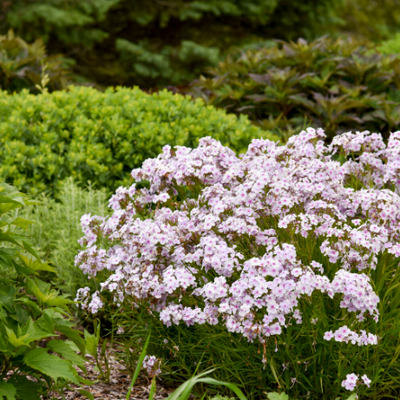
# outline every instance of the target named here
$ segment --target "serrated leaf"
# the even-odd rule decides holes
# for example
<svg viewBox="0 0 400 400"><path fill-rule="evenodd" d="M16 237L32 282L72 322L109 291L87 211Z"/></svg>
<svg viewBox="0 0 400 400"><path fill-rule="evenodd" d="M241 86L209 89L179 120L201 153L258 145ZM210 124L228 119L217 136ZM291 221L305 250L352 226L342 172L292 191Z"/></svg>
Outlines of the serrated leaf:
<svg viewBox="0 0 400 400"><path fill-rule="evenodd" d="M0 398L6 397L6 400L16 400L15 396L17 392L15 387L11 384L5 381L1 381L0 384Z"/></svg>
<svg viewBox="0 0 400 400"><path fill-rule="evenodd" d="M38 305L37 304L37 303L31 300L27 297L22 297L18 299L17 298L16 302L22 303L26 306L29 307L31 312L35 318L39 316L42 312L42 311Z"/></svg>
<svg viewBox="0 0 400 400"><path fill-rule="evenodd" d="M28 345L25 341L28 337L30 335L17 336L14 331L5 326L4 328L5 328L7 336L8 341L13 345L15 349L19 348L23 346L27 346Z"/></svg>
<svg viewBox="0 0 400 400"><path fill-rule="evenodd" d="M43 330L30 318L29 318L28 322L21 331L21 335L27 335L26 339L24 340L26 344L28 344L33 341L44 339L44 338L54 336L54 332Z"/></svg>
<svg viewBox="0 0 400 400"><path fill-rule="evenodd" d="M47 348L63 357L65 359L69 361L74 365L76 365L82 368L84 368L84 361L83 357L78 355L74 351L68 343L69 342L53 339L47 344Z"/></svg>
<svg viewBox="0 0 400 400"><path fill-rule="evenodd" d="M27 376L14 374L9 380L8 382L12 383L16 387L17 393L17 398L25 400L42 400L38 394L44 386L34 381L27 380Z"/></svg>
<svg viewBox="0 0 400 400"><path fill-rule="evenodd" d="M42 348L37 348L32 350L25 355L23 360L25 364L34 369L50 377L56 381L60 378L73 382L78 384L79 383L72 367L68 362L58 357L53 354L48 354L46 349Z"/></svg>
<svg viewBox="0 0 400 400"><path fill-rule="evenodd" d="M54 324L51 318L48 314L44 313L43 314L40 318L36 320L36 324L43 330L55 334L54 331Z"/></svg>
<svg viewBox="0 0 400 400"><path fill-rule="evenodd" d="M17 272L18 275L28 276L29 275L36 275L38 274L34 271L21 265L17 263L13 260L11 260L12 262L12 264Z"/></svg>
<svg viewBox="0 0 400 400"><path fill-rule="evenodd" d="M85 349L86 353L96 358L97 357L97 353L98 345L99 342L95 335L91 334L85 330L84 332L86 345L85 343Z"/></svg>
<svg viewBox="0 0 400 400"><path fill-rule="evenodd" d="M74 342L77 347L78 347L82 354L85 354L85 342L81 336L79 332L80 331L75 330L68 326L59 324L55 324L55 330L58 331L63 334L69 339Z"/></svg>
<svg viewBox="0 0 400 400"><path fill-rule="evenodd" d="M26 267L36 272L37 271L44 271L55 272L55 269L46 263L43 263L37 260L28 257L21 254L17 254Z"/></svg>

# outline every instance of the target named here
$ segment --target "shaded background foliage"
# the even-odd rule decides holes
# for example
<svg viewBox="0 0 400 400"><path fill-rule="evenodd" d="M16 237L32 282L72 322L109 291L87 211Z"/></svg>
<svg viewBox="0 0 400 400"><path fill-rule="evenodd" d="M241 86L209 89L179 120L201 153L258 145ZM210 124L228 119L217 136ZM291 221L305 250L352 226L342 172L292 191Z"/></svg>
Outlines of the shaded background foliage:
<svg viewBox="0 0 400 400"><path fill-rule="evenodd" d="M324 127L329 140L336 134L351 130L368 130L382 133L386 139L392 131L400 128L400 60L398 56L379 54L371 43L354 39L333 39L324 37L310 42L300 39L296 42L277 41L272 43L270 47L247 51L228 58L217 67L208 69L206 74L192 84L190 93L196 97L202 97L208 103L237 114L247 114L254 123L264 129L271 131L285 139L302 130L306 126Z"/></svg>
<svg viewBox="0 0 400 400"><path fill-rule="evenodd" d="M2 6L3 15L0 21L0 32L6 32L11 28L28 42L41 38L47 46L50 54L62 53L76 61L72 71L102 85L138 85L145 88L185 83L198 76L204 67L215 65L231 47L272 38L295 38L299 36L310 38L318 36L323 27L336 26L339 20L335 13L336 7L343 1L323 0L316 2L309 0L211 0L193 1L175 0L139 1L119 0L45 0L40 2L28 0L5 1Z"/></svg>

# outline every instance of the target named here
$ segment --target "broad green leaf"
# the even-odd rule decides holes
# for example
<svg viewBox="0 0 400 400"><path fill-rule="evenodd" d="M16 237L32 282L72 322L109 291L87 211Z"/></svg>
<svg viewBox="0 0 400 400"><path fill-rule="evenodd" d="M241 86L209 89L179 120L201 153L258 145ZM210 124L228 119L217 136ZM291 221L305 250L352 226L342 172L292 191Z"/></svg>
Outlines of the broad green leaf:
<svg viewBox="0 0 400 400"><path fill-rule="evenodd" d="M68 362L58 357L53 354L48 354L47 349L41 348L37 348L32 350L25 355L23 360L25 364L34 369L50 377L56 381L60 378L62 378L75 383L79 383L76 377L76 373Z"/></svg>
<svg viewBox="0 0 400 400"><path fill-rule="evenodd" d="M59 324L55 324L55 330L63 334L69 339L74 342L77 347L78 347L82 354L85 354L85 342L81 336L79 332L80 331L75 330L68 326Z"/></svg>
<svg viewBox="0 0 400 400"><path fill-rule="evenodd" d="M15 398L16 393L16 389L13 385L9 383L4 381L0 381L0 398L6 398L6 400L16 400L16 396Z"/></svg>
<svg viewBox="0 0 400 400"><path fill-rule="evenodd" d="M50 285L47 284L39 280L33 280L26 276L27 284L27 289L28 293L33 295L37 298L39 302L51 307L64 306L75 302L71 300L67 299L62 296L60 296L58 292L50 289Z"/></svg>
<svg viewBox="0 0 400 400"><path fill-rule="evenodd" d="M86 354L88 354L96 358L98 357L98 355L97 351L99 342L97 337L93 334L91 334L85 330L84 332L86 345L85 346L86 350Z"/></svg>
<svg viewBox="0 0 400 400"><path fill-rule="evenodd" d="M7 334L7 338L8 340L14 347L16 349L23 346L27 346L29 344L24 341L27 339L29 335L24 335L20 337L17 337L14 331L5 326L5 329Z"/></svg>
<svg viewBox="0 0 400 400"><path fill-rule="evenodd" d="M54 331L49 332L40 328L39 325L30 318L29 317L28 323L23 327L25 328L21 329L20 335L27 335L26 339L24 341L28 344L33 341L35 341L43 339L47 337L51 337L55 335Z"/></svg>
<svg viewBox="0 0 400 400"><path fill-rule="evenodd" d="M12 260L12 264L17 272L18 275L28 276L29 275L36 275L38 274L34 271L19 264L14 261L16 260Z"/></svg>
<svg viewBox="0 0 400 400"><path fill-rule="evenodd" d="M36 320L36 323L42 330L53 333L54 336L54 324L51 318L45 313L43 313L43 314L40 318Z"/></svg>
<svg viewBox="0 0 400 400"><path fill-rule="evenodd" d="M84 368L84 358L76 353L66 341L57 340L53 339L47 344L47 348L63 357L65 359L69 361L74 365L76 365L82 368Z"/></svg>
<svg viewBox="0 0 400 400"><path fill-rule="evenodd" d="M42 311L38 305L37 304L37 303L31 300L27 297L20 297L20 298L16 300L16 302L21 303L22 303L27 307L28 307L35 318L41 314L42 312Z"/></svg>
<svg viewBox="0 0 400 400"><path fill-rule="evenodd" d="M0 196L0 204L12 203L13 204L18 204L22 206L24 206L25 205L23 201L22 201L17 198L18 199L13 199L9 197L1 195Z"/></svg>
<svg viewBox="0 0 400 400"><path fill-rule="evenodd" d="M55 272L54 268L47 264L20 254L18 254L19 258L22 260L26 267L32 270L33 271L44 271Z"/></svg>
<svg viewBox="0 0 400 400"><path fill-rule="evenodd" d="M38 393L43 389L43 385L33 381L27 379L27 377L23 375L19 375L15 374L10 378L8 382L12 383L16 387L18 399L29 400L41 400L41 399Z"/></svg>
<svg viewBox="0 0 400 400"><path fill-rule="evenodd" d="M15 303L14 307L15 313L14 319L16 319L22 326L26 324L27 324L29 317L29 312L24 308L23 308L21 304Z"/></svg>

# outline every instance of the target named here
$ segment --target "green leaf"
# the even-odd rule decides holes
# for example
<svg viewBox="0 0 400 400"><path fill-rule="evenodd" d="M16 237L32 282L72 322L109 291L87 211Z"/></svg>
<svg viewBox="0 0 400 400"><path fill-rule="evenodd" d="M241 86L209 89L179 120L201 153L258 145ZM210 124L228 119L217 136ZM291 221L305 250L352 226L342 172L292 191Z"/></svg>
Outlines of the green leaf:
<svg viewBox="0 0 400 400"><path fill-rule="evenodd" d="M34 369L50 377L56 381L60 378L79 384L76 376L76 372L68 362L58 357L53 354L48 354L47 349L41 348L37 348L32 350L25 355L23 360L25 364Z"/></svg>
<svg viewBox="0 0 400 400"><path fill-rule="evenodd" d="M36 252L33 248L28 242L24 241L22 242L23 246L26 251L32 255L38 260L40 260L40 258Z"/></svg>
<svg viewBox="0 0 400 400"><path fill-rule="evenodd" d="M63 357L65 359L69 361L74 365L76 365L82 368L84 368L84 359L81 355L76 354L69 344L65 341L57 340L53 339L47 344L47 348Z"/></svg>
<svg viewBox="0 0 400 400"><path fill-rule="evenodd" d="M59 324L55 324L55 330L63 334L69 339L74 342L77 347L78 347L82 354L85 354L85 342L81 336L79 331L75 330L68 326Z"/></svg>
<svg viewBox="0 0 400 400"><path fill-rule="evenodd" d="M14 347L16 349L23 346L27 346L29 344L24 341L28 338L29 335L26 334L22 336L17 336L14 331L5 326L4 328L5 328L7 334L7 338L8 340Z"/></svg>
<svg viewBox="0 0 400 400"><path fill-rule="evenodd" d="M8 382L13 384L16 388L17 392L17 398L25 400L41 400L41 399L38 393L42 391L44 387L40 384L36 382L28 380L26 376L20 375L15 374L10 378Z"/></svg>
<svg viewBox="0 0 400 400"><path fill-rule="evenodd" d="M267 394L267 398L270 400L289 400L289 396L284 393L283 393L272 392Z"/></svg>
<svg viewBox="0 0 400 400"><path fill-rule="evenodd" d="M149 399L147 400L153 400L156 390L156 379L155 376L152 380L151 385L149 396Z"/></svg>
<svg viewBox="0 0 400 400"><path fill-rule="evenodd" d="M88 391L81 389L79 389L78 392L90 400L94 400L94 396Z"/></svg>
<svg viewBox="0 0 400 400"><path fill-rule="evenodd" d="M30 318L29 318L28 322L21 331L21 335L27 335L26 339L24 341L28 344L33 341L44 339L44 338L54 336L54 331L50 331L42 330L39 325Z"/></svg>
<svg viewBox="0 0 400 400"><path fill-rule="evenodd" d="M17 272L18 275L28 276L33 274L36 275L38 274L34 271L21 265L17 263L13 260L11 260L12 264Z"/></svg>
<svg viewBox="0 0 400 400"><path fill-rule="evenodd" d="M147 348L151 335L151 331L148 336L137 363L133 377L126 396L126 400L129 400L132 389L135 383L141 369L143 361L146 355Z"/></svg>
<svg viewBox="0 0 400 400"><path fill-rule="evenodd" d="M11 222L11 224L19 227L26 230L33 222L19 217L16 218L16 219Z"/></svg>
<svg viewBox="0 0 400 400"><path fill-rule="evenodd" d="M86 345L85 344L86 353L96 358L98 357L98 353L97 352L99 341L97 337L93 334L91 334L85 330L84 333L85 337Z"/></svg>
<svg viewBox="0 0 400 400"><path fill-rule="evenodd" d="M0 384L0 396L1 398L5 397L6 399L7 400L16 400L15 396L17 391L16 392L16 388L11 384L7 382L3 381L1 381Z"/></svg>
<svg viewBox="0 0 400 400"><path fill-rule="evenodd" d="M47 264L20 254L18 254L19 258L22 260L26 267L32 270L33 271L44 271L55 272L54 268Z"/></svg>

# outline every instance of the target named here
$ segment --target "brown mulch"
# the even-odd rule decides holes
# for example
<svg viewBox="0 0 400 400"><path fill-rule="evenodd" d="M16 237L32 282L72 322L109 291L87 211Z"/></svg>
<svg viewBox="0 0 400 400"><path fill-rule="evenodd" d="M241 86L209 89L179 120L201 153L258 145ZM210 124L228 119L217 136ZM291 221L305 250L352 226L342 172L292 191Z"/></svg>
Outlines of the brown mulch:
<svg viewBox="0 0 400 400"><path fill-rule="evenodd" d="M82 378L89 380L93 383L91 386L87 385L77 386L72 384L70 388L65 390L63 394L66 400L83 400L88 399L77 391L82 389L90 392L96 400L125 400L131 381L131 376L127 374L124 368L115 357L112 349L107 349L107 356L111 373L109 383L102 382L99 378L99 372L95 370L95 361L93 357L87 355L86 359L94 362L86 362L85 366L88 374L86 375L80 370L77 371ZM151 382L146 376L144 371L139 376L131 392L130 399L135 400L148 400ZM158 382L154 400L162 400L168 397L175 389L162 387ZM58 399L62 399L62 397L54 393L54 397Z"/></svg>

